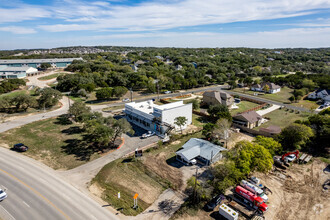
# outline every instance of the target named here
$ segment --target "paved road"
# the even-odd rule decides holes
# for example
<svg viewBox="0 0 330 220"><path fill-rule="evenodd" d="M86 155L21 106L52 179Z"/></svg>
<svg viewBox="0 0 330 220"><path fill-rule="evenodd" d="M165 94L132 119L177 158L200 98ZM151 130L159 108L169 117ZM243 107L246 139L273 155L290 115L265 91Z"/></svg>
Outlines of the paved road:
<svg viewBox="0 0 330 220"><path fill-rule="evenodd" d="M100 219L98 220L117 219L119 218L110 212L71 185L65 182L55 171L44 165L34 160L4 148L0 148L0 186L7 189L8 198L0 203L0 219L35 220L57 220L62 219L87 220Z"/></svg>
<svg viewBox="0 0 330 220"><path fill-rule="evenodd" d="M73 169L66 171L60 171L60 174L64 176L67 180L69 182L81 189L87 188L87 187L90 182L103 167L107 164L115 160L120 158L129 153L133 152L136 148L140 148L154 143L160 140L156 135L146 139L141 139L137 136L131 137L125 134L123 136L125 143L121 148L102 157L85 164Z"/></svg>
<svg viewBox="0 0 330 220"><path fill-rule="evenodd" d="M63 105L62 107L56 110L48 112L41 113L29 116L24 117L20 117L14 120L9 121L4 123L0 123L0 133L4 132L11 129L18 127L37 121L49 118L54 117L67 113L67 112L69 108L69 101L68 97L64 96L60 101Z"/></svg>

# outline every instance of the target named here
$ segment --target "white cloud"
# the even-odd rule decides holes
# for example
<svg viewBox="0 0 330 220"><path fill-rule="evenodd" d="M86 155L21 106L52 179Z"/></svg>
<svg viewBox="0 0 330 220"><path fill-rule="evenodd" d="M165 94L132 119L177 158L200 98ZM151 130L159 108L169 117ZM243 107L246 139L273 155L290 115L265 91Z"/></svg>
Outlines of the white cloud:
<svg viewBox="0 0 330 220"><path fill-rule="evenodd" d="M0 27L0 31L10 32L16 34L31 34L36 33L35 29L28 28L17 26L9 26L5 27Z"/></svg>
<svg viewBox="0 0 330 220"><path fill-rule="evenodd" d="M29 6L21 6L23 7L13 8L1 8L0 6L0 23L17 22L19 22L29 20L33 20L41 18L50 17L51 13L48 11L42 8L35 7Z"/></svg>

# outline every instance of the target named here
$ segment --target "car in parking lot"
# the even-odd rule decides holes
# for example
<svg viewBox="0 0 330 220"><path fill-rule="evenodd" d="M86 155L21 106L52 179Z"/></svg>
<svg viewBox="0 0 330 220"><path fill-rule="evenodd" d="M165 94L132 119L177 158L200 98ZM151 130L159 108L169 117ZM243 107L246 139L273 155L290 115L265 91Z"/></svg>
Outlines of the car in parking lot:
<svg viewBox="0 0 330 220"><path fill-rule="evenodd" d="M0 201L3 201L6 197L7 199L7 195L5 191L6 190L4 190L0 188Z"/></svg>
<svg viewBox="0 0 330 220"><path fill-rule="evenodd" d="M22 143L17 143L19 144L15 144L13 148L15 150L21 152L26 152L28 150L28 146L27 146Z"/></svg>
<svg viewBox="0 0 330 220"><path fill-rule="evenodd" d="M142 135L141 138L144 138L142 139L150 137L156 134L154 133L156 132L149 131L148 132Z"/></svg>

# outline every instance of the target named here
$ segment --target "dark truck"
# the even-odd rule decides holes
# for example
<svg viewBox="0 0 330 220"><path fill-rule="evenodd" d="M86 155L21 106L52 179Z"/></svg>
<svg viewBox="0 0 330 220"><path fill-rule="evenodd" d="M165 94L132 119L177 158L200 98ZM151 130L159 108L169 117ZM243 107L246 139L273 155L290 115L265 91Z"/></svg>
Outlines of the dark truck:
<svg viewBox="0 0 330 220"><path fill-rule="evenodd" d="M28 150L28 146L27 146L22 143L17 143L19 144L15 144L13 148L13 150L19 151L20 152L24 152Z"/></svg>

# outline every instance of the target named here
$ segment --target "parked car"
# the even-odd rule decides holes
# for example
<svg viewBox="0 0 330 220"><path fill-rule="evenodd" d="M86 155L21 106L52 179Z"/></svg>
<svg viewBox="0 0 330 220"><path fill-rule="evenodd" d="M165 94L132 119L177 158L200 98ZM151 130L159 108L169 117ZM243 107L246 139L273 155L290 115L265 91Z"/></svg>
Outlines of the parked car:
<svg viewBox="0 0 330 220"><path fill-rule="evenodd" d="M13 148L15 150L20 152L24 152L28 150L28 146L27 146L22 143L17 143L19 144L15 144Z"/></svg>
<svg viewBox="0 0 330 220"><path fill-rule="evenodd" d="M219 195L218 195L214 197L204 206L204 210L209 211L209 212L214 210L215 207L219 205L221 204L219 203L223 202L221 201L225 199L225 196L221 194Z"/></svg>
<svg viewBox="0 0 330 220"><path fill-rule="evenodd" d="M241 99L237 98L235 98L234 101L236 103L240 103L241 101Z"/></svg>
<svg viewBox="0 0 330 220"><path fill-rule="evenodd" d="M193 165L197 164L197 160L196 159L192 159L191 161L190 159L190 164Z"/></svg>
<svg viewBox="0 0 330 220"><path fill-rule="evenodd" d="M147 138L152 136L155 135L155 132L149 131L141 136L143 137L141 138Z"/></svg>
<svg viewBox="0 0 330 220"><path fill-rule="evenodd" d="M3 191L0 187L0 201L3 201L6 197L7 199L7 194L6 193L4 189Z"/></svg>
<svg viewBox="0 0 330 220"><path fill-rule="evenodd" d="M125 98L121 101L125 102L129 102L131 100L129 98Z"/></svg>
<svg viewBox="0 0 330 220"><path fill-rule="evenodd" d="M170 91L165 91L164 94L169 94L173 92Z"/></svg>
<svg viewBox="0 0 330 220"><path fill-rule="evenodd" d="M291 154L287 156L286 155L285 160L288 160L286 161L291 162L295 160L296 158L297 157L293 154Z"/></svg>
<svg viewBox="0 0 330 220"><path fill-rule="evenodd" d="M249 180L249 182L252 182L250 183L257 185L255 186L259 186L260 182L260 179L256 177L252 176Z"/></svg>

